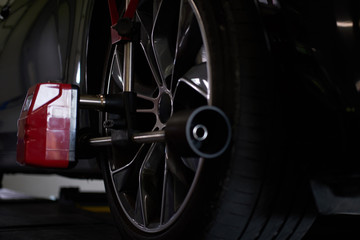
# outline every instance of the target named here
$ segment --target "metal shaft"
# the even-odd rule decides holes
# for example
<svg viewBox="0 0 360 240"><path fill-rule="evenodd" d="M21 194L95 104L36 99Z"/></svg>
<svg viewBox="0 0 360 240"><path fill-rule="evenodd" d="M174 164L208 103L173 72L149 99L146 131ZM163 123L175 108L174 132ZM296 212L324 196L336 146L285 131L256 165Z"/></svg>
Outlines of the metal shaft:
<svg viewBox="0 0 360 240"><path fill-rule="evenodd" d="M155 131L153 132L137 133L133 135L132 140L137 143L148 143L157 142L161 142L165 141L165 131Z"/></svg>
<svg viewBox="0 0 360 240"><path fill-rule="evenodd" d="M132 42L130 41L131 42L126 42L124 45L124 53L123 70L124 90L126 92L132 92L133 88L132 73L133 69L132 62L133 62L132 55L133 55L132 48ZM130 0L126 0L125 5L126 3L126 8L127 8L130 2Z"/></svg>
<svg viewBox="0 0 360 240"><path fill-rule="evenodd" d="M112 142L111 136L109 137L104 137L92 138L89 140L89 144L92 146L99 146L97 147L104 146L110 146Z"/></svg>
<svg viewBox="0 0 360 240"><path fill-rule="evenodd" d="M132 54L133 56L132 49L132 42L128 42L124 44L124 60L123 67L124 71L123 73L124 87L124 91L127 92L132 92L133 88L132 75L133 68L132 63Z"/></svg>
<svg viewBox="0 0 360 240"><path fill-rule="evenodd" d="M106 100L104 96L102 95L82 95L80 98L79 103L79 107L82 108L86 108L97 109L101 110L105 108L106 104Z"/></svg>
<svg viewBox="0 0 360 240"><path fill-rule="evenodd" d="M131 138L132 141L136 143L145 143L160 142L164 142L165 140L165 131L153 131L155 132L150 132L138 133L134 134ZM91 138L88 143L92 146L98 146L96 147L105 146L109 146L112 144L113 140L111 136L110 136L105 137ZM126 139L116 139L119 140L128 140Z"/></svg>
<svg viewBox="0 0 360 240"><path fill-rule="evenodd" d="M214 158L218 157L225 152L229 145L231 140L231 126L226 114L216 107L212 106L202 106L192 111L184 111L174 114L167 123L165 130L149 132L136 133L129 136L127 131L121 130L113 131L111 136L107 137L90 139L90 144L94 146L102 146L111 145L126 146L127 142L144 143L166 142L169 148L173 151L184 157L193 157Z"/></svg>

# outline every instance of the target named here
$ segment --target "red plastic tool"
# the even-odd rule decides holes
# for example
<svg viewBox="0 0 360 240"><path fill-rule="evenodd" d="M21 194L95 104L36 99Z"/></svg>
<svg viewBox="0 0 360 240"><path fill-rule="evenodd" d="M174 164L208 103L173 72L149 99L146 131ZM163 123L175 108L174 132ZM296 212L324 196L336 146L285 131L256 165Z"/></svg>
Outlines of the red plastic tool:
<svg viewBox="0 0 360 240"><path fill-rule="evenodd" d="M29 89L18 121L17 163L39 167L58 168L68 168L76 164L75 154L76 136L77 117L78 91L77 87L69 84L49 83L44 83L36 85Z"/></svg>

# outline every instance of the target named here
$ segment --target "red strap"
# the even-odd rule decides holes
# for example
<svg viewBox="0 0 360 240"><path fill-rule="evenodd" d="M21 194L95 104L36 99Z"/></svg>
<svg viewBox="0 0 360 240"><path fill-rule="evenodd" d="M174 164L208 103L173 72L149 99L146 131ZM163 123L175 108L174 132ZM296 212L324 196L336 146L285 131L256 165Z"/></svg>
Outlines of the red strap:
<svg viewBox="0 0 360 240"><path fill-rule="evenodd" d="M116 24L119 18L119 15L116 3L116 0L108 0L109 12L110 12L111 22L112 25Z"/></svg>
<svg viewBox="0 0 360 240"><path fill-rule="evenodd" d="M136 10L138 6L138 2L140 1L137 0L130 0L130 1L126 10L124 14L123 18L128 18L132 19L134 17Z"/></svg>

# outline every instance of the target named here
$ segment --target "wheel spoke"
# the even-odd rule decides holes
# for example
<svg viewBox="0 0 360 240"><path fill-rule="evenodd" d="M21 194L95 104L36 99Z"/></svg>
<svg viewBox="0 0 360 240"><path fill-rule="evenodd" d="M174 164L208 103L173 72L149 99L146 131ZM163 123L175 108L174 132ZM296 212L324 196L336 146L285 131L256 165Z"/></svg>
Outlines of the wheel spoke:
<svg viewBox="0 0 360 240"><path fill-rule="evenodd" d="M179 79L177 84L175 88L174 97L175 98L179 93L182 85L184 84L186 85L206 99L210 98L209 97L209 84L207 78L207 68L206 63L202 63L191 68L183 77Z"/></svg>
<svg viewBox="0 0 360 240"><path fill-rule="evenodd" d="M182 1L180 6L179 21L175 54L174 64L172 76L171 90L174 86L173 82L181 78L190 68L196 64L200 63L197 57L203 51L201 51L203 44L199 27L197 23L196 18L194 14L191 10L191 6L189 5L188 1Z"/></svg>
<svg viewBox="0 0 360 240"><path fill-rule="evenodd" d="M156 62L158 66L160 73L163 85L167 86L166 82L171 76L173 70L175 51L177 36L178 21L179 9L180 0L174 0L170 1L162 1L157 11L155 21L152 32L151 40L155 55Z"/></svg>
<svg viewBox="0 0 360 240"><path fill-rule="evenodd" d="M139 113L155 113L155 109L154 104L156 100L154 99L156 98L151 97L138 93L137 92L137 97L142 99L150 103L148 107L147 108L141 107L143 108L138 108L136 111Z"/></svg>
<svg viewBox="0 0 360 240"><path fill-rule="evenodd" d="M146 225L150 222L159 222L160 218L163 183L164 163L164 145L159 143L157 144L153 144L140 170L139 175L139 195L141 202L142 210Z"/></svg>
<svg viewBox="0 0 360 240"><path fill-rule="evenodd" d="M131 156L127 156L123 154L120 158L115 155L112 156L117 160L110 161L109 164L116 165L112 162L116 162L120 159L129 158L126 160L127 164L118 164L118 167L110 166L110 172L115 185L118 192L124 192L122 191L131 192L136 192L137 187L138 176L142 163L149 149L148 145L142 145L136 154L135 157Z"/></svg>
<svg viewBox="0 0 360 240"><path fill-rule="evenodd" d="M121 55L116 45L112 59L111 68L111 76L113 80L120 89L123 90L124 88L124 84L122 76L122 65L120 59L121 59Z"/></svg>
<svg viewBox="0 0 360 240"><path fill-rule="evenodd" d="M189 188L184 186L182 182L181 182L176 178L174 178L174 187L173 185L174 191L174 208L176 213L183 203L185 198L189 192Z"/></svg>
<svg viewBox="0 0 360 240"><path fill-rule="evenodd" d="M111 171L112 180L114 184L119 200L122 202L122 206L131 217L141 224L145 224L145 220L142 199L140 196L142 196L141 187L141 181L139 181L139 174L143 161L146 157L149 151L149 145L142 145L138 151L136 155L128 164L123 167ZM127 156L122 155L122 159Z"/></svg>
<svg viewBox="0 0 360 240"><path fill-rule="evenodd" d="M153 64L156 62L155 57L153 50L153 48L151 42L150 37L146 31L141 31L141 38L140 42L147 61L155 80L158 87L162 85L161 80L160 74L158 68L156 64ZM141 24L143 29L145 28L144 24L141 22L144 20L140 19Z"/></svg>
<svg viewBox="0 0 360 240"><path fill-rule="evenodd" d="M161 216L161 223L164 224L175 214L181 205L185 198L190 188L195 175L195 172L185 166L181 161L181 160L167 150L164 174L163 187L162 193Z"/></svg>
<svg viewBox="0 0 360 240"><path fill-rule="evenodd" d="M115 170L112 174L114 183L116 183L116 188L117 192L121 192L125 189L123 188L129 185L125 184L127 183L129 178L130 178L131 171L131 167L129 165L120 169Z"/></svg>
<svg viewBox="0 0 360 240"><path fill-rule="evenodd" d="M195 175L195 172L183 164L182 160L177 154L173 154L167 147L165 160L166 160L165 166L164 185L163 189L162 212L163 220L166 221L177 211L187 194L190 188Z"/></svg>
<svg viewBox="0 0 360 240"><path fill-rule="evenodd" d="M175 212L174 199L174 195L173 182L172 177L168 170L167 163L167 161L165 161L164 175L163 188L162 192L161 215L160 224L163 224L167 222Z"/></svg>
<svg viewBox="0 0 360 240"><path fill-rule="evenodd" d="M137 192L135 205L134 218L140 225L147 226L148 224L146 214L146 210L144 206L144 198L146 197L142 191L141 184L141 180L139 183L139 188Z"/></svg>
<svg viewBox="0 0 360 240"><path fill-rule="evenodd" d="M176 154L171 153L171 151L167 151L166 158L167 165L168 169L175 178L180 182L187 188L189 188L191 184L194 174L194 172L192 171L187 167L183 164L181 157Z"/></svg>

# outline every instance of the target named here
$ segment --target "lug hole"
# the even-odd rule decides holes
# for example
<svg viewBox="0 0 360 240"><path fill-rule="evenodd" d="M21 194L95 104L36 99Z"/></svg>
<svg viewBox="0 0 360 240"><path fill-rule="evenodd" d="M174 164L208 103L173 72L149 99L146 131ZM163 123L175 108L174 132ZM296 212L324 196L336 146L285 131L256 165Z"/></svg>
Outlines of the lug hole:
<svg viewBox="0 0 360 240"><path fill-rule="evenodd" d="M166 123L168 121L172 114L173 109L172 108L172 100L170 95L166 93L163 93L159 102L159 118L162 123Z"/></svg>

